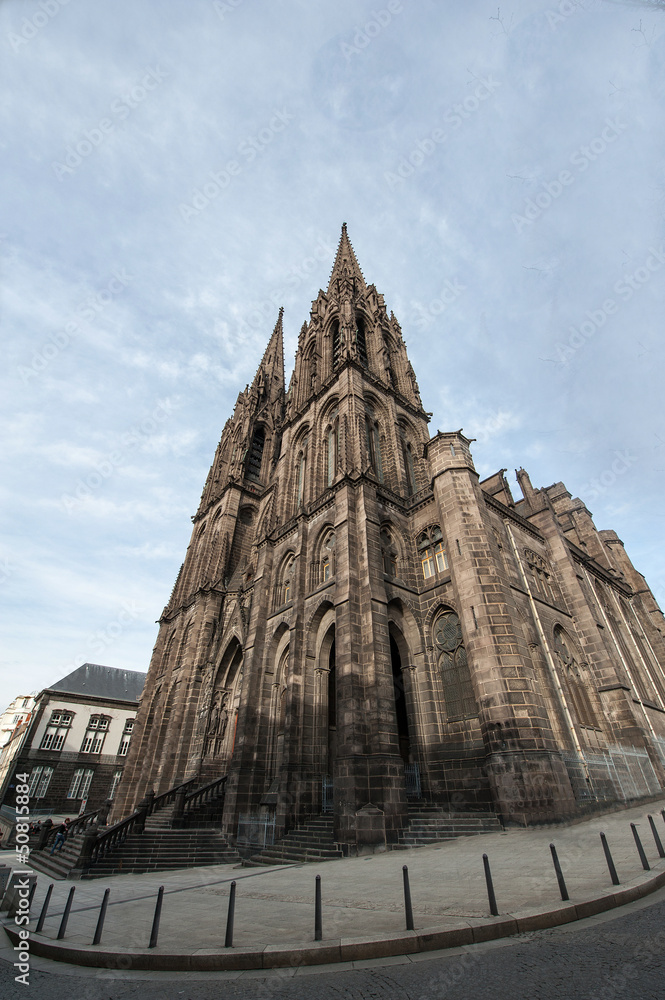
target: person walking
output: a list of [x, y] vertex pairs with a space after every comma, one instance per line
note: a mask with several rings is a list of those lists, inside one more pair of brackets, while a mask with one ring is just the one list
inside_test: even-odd
[[60, 851], [66, 839], [69, 827], [69, 818], [66, 818], [62, 824], [56, 829], [56, 835], [53, 847], [49, 855], [53, 855], [56, 850]]

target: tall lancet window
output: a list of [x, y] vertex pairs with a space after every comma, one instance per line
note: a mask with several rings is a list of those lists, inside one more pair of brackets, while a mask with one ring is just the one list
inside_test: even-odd
[[338, 471], [339, 467], [339, 417], [336, 411], [331, 417], [331, 422], [328, 428], [327, 435], [327, 485], [331, 486]]
[[404, 464], [406, 479], [407, 491], [407, 495], [412, 495], [416, 490], [416, 481], [415, 468], [411, 444], [402, 439], [402, 449]]
[[255, 429], [247, 461], [246, 474], [246, 478], [255, 482], [260, 482], [262, 460], [265, 442], [265, 429], [260, 426]]
[[307, 462], [307, 443], [308, 439], [304, 438], [302, 442], [301, 449], [298, 456], [297, 465], [297, 506], [300, 507], [304, 502]]
[[383, 472], [381, 456], [379, 426], [372, 412], [368, 411], [366, 415], [366, 430], [368, 454], [371, 469], [379, 480], [383, 483]]
[[335, 369], [339, 366], [341, 359], [341, 341], [339, 320], [333, 320], [332, 329], [332, 357], [333, 369]]
[[356, 329], [355, 333], [356, 339], [356, 343], [359, 360], [362, 366], [367, 369], [368, 365], [365, 325], [364, 318], [360, 315], [356, 315]]

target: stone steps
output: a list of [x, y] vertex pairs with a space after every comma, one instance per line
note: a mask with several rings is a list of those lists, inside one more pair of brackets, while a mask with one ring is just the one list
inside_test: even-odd
[[94, 864], [86, 874], [86, 878], [97, 878], [113, 874], [130, 873], [142, 874], [147, 872], [198, 867], [222, 864], [240, 864], [241, 859], [236, 850], [230, 847], [220, 833], [209, 829], [180, 831], [176, 830], [150, 830], [146, 829], [143, 834], [129, 835], [122, 846]]
[[282, 863], [303, 863], [335, 860], [343, 857], [343, 853], [333, 838], [333, 817], [326, 815], [311, 818], [300, 827], [284, 836], [276, 844], [266, 847], [250, 859], [250, 865], [272, 865]]
[[426, 846], [436, 843], [448, 841], [459, 837], [501, 832], [503, 828], [496, 814], [492, 812], [448, 811], [436, 806], [423, 804], [409, 808], [409, 822], [399, 834], [397, 849]]

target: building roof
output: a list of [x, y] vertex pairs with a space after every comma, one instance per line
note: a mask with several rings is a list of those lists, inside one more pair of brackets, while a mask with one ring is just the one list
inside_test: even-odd
[[84, 663], [70, 674], [50, 686], [47, 690], [63, 692], [124, 701], [138, 701], [144, 685], [146, 674], [92, 663]]

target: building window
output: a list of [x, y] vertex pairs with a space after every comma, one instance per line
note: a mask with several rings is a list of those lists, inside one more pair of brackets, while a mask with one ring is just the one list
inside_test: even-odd
[[332, 351], [333, 369], [335, 369], [339, 366], [341, 358], [341, 346], [340, 325], [338, 320], [334, 320], [332, 327]]
[[93, 716], [89, 721], [81, 749], [81, 753], [100, 753], [102, 749], [104, 741], [109, 724], [109, 719], [101, 716]]
[[94, 770], [90, 769], [91, 770], [85, 770], [78, 797], [79, 799], [83, 800], [87, 799], [89, 792], [94, 773]]
[[134, 719], [128, 719], [125, 724], [124, 731], [118, 751], [118, 755], [122, 756], [126, 756], [128, 752], [132, 730], [134, 725]]
[[307, 436], [302, 443], [302, 448], [298, 456], [297, 469], [297, 508], [303, 504], [304, 499], [306, 475], [307, 457]]
[[325, 538], [321, 550], [321, 578], [322, 582], [326, 582], [334, 576], [335, 570], [335, 536], [334, 532], [330, 532]]
[[67, 735], [67, 731], [71, 724], [73, 716], [70, 712], [54, 711], [51, 716], [48, 726], [41, 743], [39, 749], [45, 750], [58, 751], [62, 749]]
[[367, 349], [366, 342], [365, 323], [363, 317], [357, 314], [356, 321], [355, 339], [358, 354], [358, 358], [362, 366], [366, 368], [368, 367]]
[[442, 573], [448, 569], [448, 561], [446, 551], [443, 545], [442, 532], [438, 526], [434, 526], [421, 533], [418, 539], [418, 550], [424, 579], [431, 579], [438, 573]]
[[84, 774], [84, 769], [79, 769], [74, 772], [70, 786], [67, 795], [68, 800], [77, 798], [77, 794]]
[[599, 728], [588, 690], [581, 675], [579, 665], [572, 651], [572, 644], [562, 628], [558, 625], [554, 631], [554, 647], [561, 666], [569, 695], [579, 725], [588, 728]]
[[379, 425], [370, 411], [366, 416], [366, 434], [369, 462], [371, 470], [380, 481], [383, 482], [383, 472], [381, 455]]
[[43, 772], [44, 768], [40, 766], [36, 767], [33, 767], [30, 775], [28, 789], [28, 794], [29, 798], [33, 798], [37, 784]]
[[293, 599], [295, 557], [291, 553], [283, 562], [276, 590], [275, 603], [277, 607], [287, 604]]
[[443, 688], [447, 720], [452, 721], [476, 716], [478, 714], [459, 617], [453, 610], [447, 610], [437, 619], [433, 631], [435, 647], [439, 652], [439, 667]]
[[113, 800], [118, 785], [122, 776], [122, 771], [116, 771], [113, 775], [112, 780], [107, 797], [108, 800]]
[[247, 461], [246, 471], [245, 475], [248, 480], [256, 482], [260, 482], [262, 459], [265, 442], [265, 429], [260, 426], [255, 429], [252, 440]]
[[54, 770], [52, 767], [36, 767], [32, 769], [29, 781], [28, 797], [32, 798], [44, 798], [48, 789]]
[[415, 468], [411, 444], [402, 440], [402, 449], [404, 465], [406, 477], [407, 491], [407, 495], [412, 495], [416, 489], [416, 481]]
[[331, 486], [338, 471], [339, 451], [339, 418], [337, 414], [333, 414], [327, 434], [327, 485]]
[[383, 569], [385, 574], [395, 577], [397, 576], [397, 569], [398, 551], [393, 538], [391, 530], [387, 527], [383, 527], [380, 532], [380, 539], [382, 554]]

